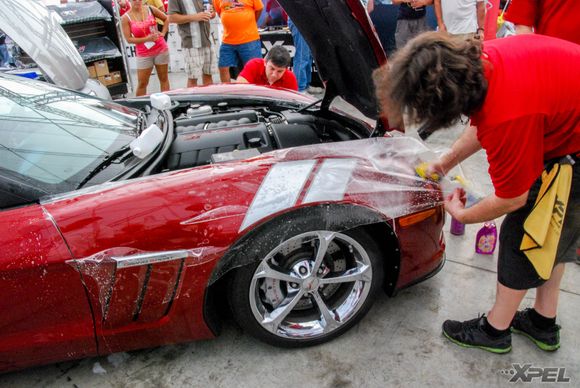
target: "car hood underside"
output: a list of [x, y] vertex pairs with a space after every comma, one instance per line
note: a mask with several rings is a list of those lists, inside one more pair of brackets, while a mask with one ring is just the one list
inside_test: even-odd
[[320, 74], [326, 87], [326, 91], [324, 105], [328, 105], [338, 95], [354, 106], [366, 116], [377, 120], [379, 111], [372, 79], [372, 72], [386, 61], [386, 57], [366, 12], [359, 0], [278, 0], [308, 43]]

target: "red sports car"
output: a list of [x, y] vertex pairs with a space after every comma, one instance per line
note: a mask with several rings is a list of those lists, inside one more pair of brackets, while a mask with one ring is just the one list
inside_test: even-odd
[[[34, 365], [213, 337], [219, 333], [219, 309], [226, 301], [234, 318], [248, 334], [276, 346], [297, 347], [323, 343], [345, 332], [363, 317], [381, 290], [390, 295], [435, 273], [444, 262], [442, 193], [437, 185], [414, 178], [414, 167], [428, 150], [414, 139], [384, 133], [385, 123], [379, 117], [370, 74], [386, 59], [359, 0], [279, 0], [310, 44], [327, 90], [321, 101], [289, 91], [246, 85], [217, 85], [113, 103], [44, 83], [11, 76], [0, 76], [0, 246], [0, 372]], [[361, 120], [332, 107], [331, 103], [340, 96], [370, 120]]]

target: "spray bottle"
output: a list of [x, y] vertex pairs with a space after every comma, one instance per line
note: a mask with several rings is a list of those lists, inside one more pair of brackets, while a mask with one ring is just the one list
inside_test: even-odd
[[[451, 179], [452, 182], [456, 182], [465, 190], [467, 198], [466, 199], [466, 206], [471, 206], [475, 202], [477, 202], [473, 197], [467, 190], [469, 185], [465, 179], [462, 176], [458, 175]], [[453, 217], [452, 216], [450, 228], [450, 233], [454, 235], [458, 235], [459, 236], [465, 234], [465, 225]]]

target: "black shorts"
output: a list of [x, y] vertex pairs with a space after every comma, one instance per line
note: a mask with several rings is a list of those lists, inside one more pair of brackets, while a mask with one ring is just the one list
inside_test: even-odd
[[[537, 273], [525, 254], [519, 248], [524, 234], [523, 225], [526, 218], [533, 207], [541, 185], [541, 177], [532, 186], [525, 206], [513, 212], [506, 215], [500, 229], [498, 263], [498, 281], [508, 288], [521, 290], [539, 287], [545, 282]], [[580, 246], [580, 163], [579, 158], [575, 157], [576, 162], [573, 168], [572, 186], [570, 193], [556, 258], [556, 264], [576, 261], [576, 249]], [[556, 160], [546, 163], [548, 171]]]

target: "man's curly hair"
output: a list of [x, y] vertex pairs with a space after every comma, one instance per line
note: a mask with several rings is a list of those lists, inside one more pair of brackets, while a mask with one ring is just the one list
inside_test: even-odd
[[399, 115], [405, 109], [411, 121], [417, 124], [425, 124], [431, 132], [454, 124], [463, 115], [470, 116], [482, 106], [487, 90], [487, 81], [484, 76], [481, 45], [478, 39], [466, 40], [452, 37], [447, 34], [436, 32], [427, 32], [416, 37], [395, 53], [394, 58], [373, 73], [373, 77], [377, 94], [382, 110], [389, 117]]

